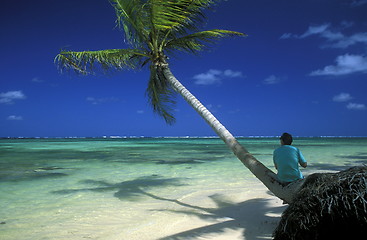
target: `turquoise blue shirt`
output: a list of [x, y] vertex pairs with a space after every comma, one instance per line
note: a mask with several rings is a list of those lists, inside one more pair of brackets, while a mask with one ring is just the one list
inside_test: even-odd
[[300, 150], [297, 148], [290, 145], [284, 145], [274, 150], [273, 157], [274, 164], [277, 166], [278, 173], [277, 174], [279, 180], [283, 182], [291, 182], [300, 179], [304, 178], [304, 177], [299, 169], [299, 164], [304, 163], [302, 164], [306, 163], [306, 161], [303, 156]]

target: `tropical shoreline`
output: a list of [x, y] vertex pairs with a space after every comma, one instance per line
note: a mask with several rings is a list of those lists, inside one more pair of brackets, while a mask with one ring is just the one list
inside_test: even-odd
[[[158, 139], [176, 139], [174, 138], [181, 139], [219, 139], [219, 136], [134, 136], [136, 135], [129, 136], [111, 135], [109, 136], [97, 136], [93, 137], [77, 136], [70, 136], [36, 137], [24, 137], [20, 136], [16, 137], [0, 137], [0, 139], [97, 139], [95, 140], [102, 139]], [[319, 136], [292, 136], [296, 139], [309, 138], [346, 138], [367, 138], [367, 136], [353, 136], [343, 135], [339, 136], [327, 135], [321, 135]], [[258, 135], [251, 135], [247, 136], [235, 136], [235, 138], [240, 139], [264, 139], [279, 138], [279, 136], [273, 135], [266, 136], [261, 135], [257, 136]]]
[[[281, 200], [275, 197], [237, 160], [220, 139], [198, 138], [185, 139], [181, 138], [137, 138], [127, 139], [2, 139], [0, 146], [0, 181], [0, 226], [1, 236], [3, 240], [60, 239], [144, 239], [148, 240], [163, 239], [269, 239], [280, 218], [281, 213], [286, 207]], [[306, 176], [315, 172], [338, 171], [354, 166], [367, 163], [366, 138], [299, 138], [293, 143], [300, 148], [310, 165], [303, 172]], [[272, 151], [280, 144], [277, 138], [247, 138], [238, 140], [264, 164], [273, 170]]]

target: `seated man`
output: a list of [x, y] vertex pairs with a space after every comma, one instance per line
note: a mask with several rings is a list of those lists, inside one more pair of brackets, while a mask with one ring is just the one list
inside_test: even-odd
[[285, 185], [290, 183], [299, 179], [303, 179], [304, 177], [300, 171], [298, 164], [305, 168], [307, 167], [307, 162], [304, 158], [301, 152], [298, 148], [291, 146], [293, 140], [292, 135], [284, 132], [280, 138], [281, 147], [274, 150], [273, 156], [273, 160], [275, 167], [278, 171], [277, 176], [280, 181]]

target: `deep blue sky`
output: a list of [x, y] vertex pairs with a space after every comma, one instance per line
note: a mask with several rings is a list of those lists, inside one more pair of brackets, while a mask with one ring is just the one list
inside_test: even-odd
[[[346, 135], [367, 137], [367, 0], [278, 0], [260, 0], [254, 1], [230, 0], [219, 3], [214, 12], [208, 12], [208, 23], [204, 29], [222, 28], [247, 33], [248, 37], [222, 40], [208, 52], [203, 52], [200, 56], [182, 55], [170, 59], [170, 65], [173, 73], [203, 104], [207, 106], [234, 135], [279, 135], [285, 131], [301, 136]], [[132, 135], [139, 136], [198, 136], [215, 135], [210, 128], [179, 96], [176, 112], [177, 123], [173, 126], [166, 125], [164, 121], [154, 114], [147, 103], [145, 92], [149, 75], [147, 69], [136, 71], [117, 72], [106, 75], [99, 73], [93, 76], [80, 76], [70, 73], [60, 73], [53, 61], [61, 48], [79, 51], [122, 48], [126, 48], [122, 32], [115, 28], [115, 13], [108, 0], [40, 0], [28, 1], [4, 1], [0, 10], [0, 137], [39, 136], [43, 137]]]

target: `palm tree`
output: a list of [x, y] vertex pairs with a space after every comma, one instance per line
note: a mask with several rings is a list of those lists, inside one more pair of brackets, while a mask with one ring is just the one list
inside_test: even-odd
[[244, 165], [277, 196], [288, 202], [292, 202], [292, 197], [300, 184], [295, 184], [284, 187], [277, 179], [275, 173], [266, 167], [251, 155], [211, 113], [176, 79], [170, 70], [167, 56], [173, 54], [176, 50], [195, 54], [205, 49], [208, 44], [212, 44], [219, 39], [234, 36], [244, 36], [245, 34], [233, 31], [216, 29], [203, 31], [198, 29], [205, 20], [204, 10], [220, 0], [109, 0], [116, 11], [118, 25], [124, 30], [125, 38], [132, 48], [126, 49], [118, 49], [76, 52], [72, 51], [62, 51], [56, 56], [55, 60], [61, 68], [72, 69], [79, 73], [88, 74], [96, 68], [107, 70], [114, 69], [121, 70], [125, 68], [139, 68], [149, 64], [150, 78], [146, 92], [154, 112], [163, 117], [168, 124], [173, 124], [175, 119], [172, 113], [175, 102], [172, 97], [178, 93], [196, 110], [233, 152]]

